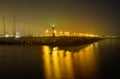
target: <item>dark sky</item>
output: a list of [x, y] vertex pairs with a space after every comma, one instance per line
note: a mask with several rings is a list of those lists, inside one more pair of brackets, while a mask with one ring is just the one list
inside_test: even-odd
[[118, 0], [0, 0], [0, 27], [2, 31], [2, 21], [3, 21], [2, 17], [2, 13], [4, 13], [6, 20], [5, 18], [6, 23], [6, 27], [8, 32], [12, 31], [13, 23], [13, 18], [14, 12], [15, 10], [16, 23], [16, 27], [18, 31], [28, 31], [27, 29], [31, 27], [33, 32], [35, 33], [39, 33], [44, 31], [46, 29], [51, 29], [50, 27], [52, 23], [56, 24], [56, 30], [61, 31], [59, 30], [66, 31], [74, 32], [89, 33], [107, 35], [120, 35], [119, 28], [120, 30], [120, 1]]

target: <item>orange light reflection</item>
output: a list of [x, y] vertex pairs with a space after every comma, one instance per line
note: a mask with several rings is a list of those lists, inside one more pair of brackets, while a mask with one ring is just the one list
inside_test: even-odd
[[57, 47], [53, 47], [52, 49], [48, 46], [43, 46], [43, 52], [44, 52], [43, 56], [44, 60], [45, 74], [46, 79], [64, 79], [62, 78], [67, 79], [75, 79], [75, 76], [78, 72], [82, 77], [83, 78], [94, 78], [97, 74], [97, 70], [96, 59], [94, 47], [95, 46], [98, 44], [94, 45], [92, 44], [88, 46], [75, 53], [76, 52], [72, 52], [63, 50], [59, 50], [59, 48]]

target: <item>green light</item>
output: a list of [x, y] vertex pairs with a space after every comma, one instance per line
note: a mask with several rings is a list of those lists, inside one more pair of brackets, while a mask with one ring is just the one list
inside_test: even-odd
[[52, 27], [55, 28], [55, 24], [53, 24]]

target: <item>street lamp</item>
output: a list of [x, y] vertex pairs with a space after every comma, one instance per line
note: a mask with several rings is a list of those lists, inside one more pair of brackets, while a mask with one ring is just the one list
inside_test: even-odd
[[52, 25], [52, 29], [53, 31], [52, 36], [55, 37], [55, 26], [56, 28], [55, 24]]

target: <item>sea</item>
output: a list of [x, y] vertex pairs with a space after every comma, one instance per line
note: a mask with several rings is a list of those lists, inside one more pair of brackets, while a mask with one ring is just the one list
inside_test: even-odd
[[89, 44], [78, 46], [63, 46], [57, 47], [59, 46], [52, 47], [54, 46], [40, 45], [36, 45], [38, 46], [32, 45], [0, 45], [0, 79], [112, 79], [120, 79], [120, 39], [107, 39], [96, 42]]

